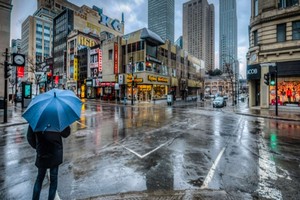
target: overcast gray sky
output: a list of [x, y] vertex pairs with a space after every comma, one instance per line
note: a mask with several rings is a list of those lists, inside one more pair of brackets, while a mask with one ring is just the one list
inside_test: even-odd
[[[68, 0], [71, 2], [79, 6], [86, 5], [90, 6], [95, 5], [103, 9], [104, 14], [112, 18], [116, 18], [121, 20], [121, 13], [123, 12], [125, 16], [125, 34], [142, 28], [147, 27], [147, 0], [84, 0]], [[237, 0], [238, 37], [238, 59], [240, 62], [240, 72], [244, 78], [245, 77], [246, 59], [246, 53], [248, 49], [248, 27], [250, 19], [250, 0]], [[33, 14], [37, 7], [37, 0], [12, 0], [13, 8], [11, 18], [11, 39], [21, 38], [21, 24], [28, 16]], [[182, 35], [182, 4], [189, 0], [175, 0], [175, 40]], [[215, 7], [215, 52], [216, 68], [219, 64], [218, 59], [219, 43], [219, 0], [208, 0], [209, 3], [213, 3]]]

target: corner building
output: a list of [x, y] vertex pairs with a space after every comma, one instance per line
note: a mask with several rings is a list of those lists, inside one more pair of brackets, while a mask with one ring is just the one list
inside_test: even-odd
[[250, 43], [247, 55], [247, 78], [249, 86], [249, 107], [258, 106], [261, 108], [269, 108], [270, 105], [274, 105], [276, 100], [276, 95], [275, 86], [264, 84], [264, 74], [275, 71], [275, 67], [271, 67], [270, 63], [275, 63], [278, 71], [278, 96], [277, 96], [279, 105], [290, 106], [299, 106], [300, 96], [300, 17], [300, 11], [299, 0], [267, 0], [263, 1], [255, 0], [251, 0], [251, 16], [249, 30], [249, 39]]

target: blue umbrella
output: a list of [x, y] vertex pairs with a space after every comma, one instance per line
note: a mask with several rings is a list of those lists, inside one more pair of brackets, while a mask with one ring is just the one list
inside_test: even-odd
[[80, 118], [82, 103], [81, 101], [72, 91], [68, 90], [53, 89], [37, 96], [32, 100], [28, 107], [25, 111], [22, 116], [26, 119], [32, 128], [34, 132], [41, 131], [49, 131], [60, 132], [64, 130], [68, 126]]

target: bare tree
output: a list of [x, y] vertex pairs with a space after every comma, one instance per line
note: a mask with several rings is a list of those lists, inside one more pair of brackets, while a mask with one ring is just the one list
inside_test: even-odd
[[233, 70], [233, 65], [230, 63], [225, 62], [225, 66], [224, 71], [227, 75], [228, 79], [229, 78], [231, 86], [232, 92], [232, 105], [235, 105], [236, 101], [235, 88], [235, 82], [236, 82], [235, 78], [235, 74]]
[[42, 81], [43, 83], [43, 74], [44, 76], [46, 72], [45, 71], [46, 64], [45, 62], [37, 63], [36, 62], [33, 58], [28, 56], [27, 59], [27, 70], [26, 72], [31, 75], [33, 75], [33, 77], [30, 76], [28, 80], [34, 83], [36, 87], [36, 95], [38, 92], [39, 86]]

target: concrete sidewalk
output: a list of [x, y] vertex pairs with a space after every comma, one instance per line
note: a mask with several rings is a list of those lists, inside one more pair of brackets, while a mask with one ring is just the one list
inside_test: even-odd
[[243, 115], [260, 117], [265, 118], [281, 120], [296, 121], [300, 121], [300, 107], [279, 106], [278, 107], [278, 115], [276, 115], [275, 106], [270, 106], [270, 108], [268, 109], [262, 109], [258, 106], [259, 107], [251, 107], [250, 109], [246, 103], [242, 104], [241, 102], [239, 105], [235, 106], [233, 110], [237, 114]]

